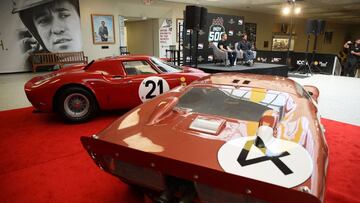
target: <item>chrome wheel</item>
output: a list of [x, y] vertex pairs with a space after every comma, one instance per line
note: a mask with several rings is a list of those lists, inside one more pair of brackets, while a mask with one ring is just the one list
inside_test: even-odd
[[73, 93], [66, 96], [66, 97], [63, 104], [65, 113], [70, 117], [75, 118], [79, 118], [84, 116], [88, 113], [90, 108], [90, 104], [89, 100], [85, 95], [78, 93]]

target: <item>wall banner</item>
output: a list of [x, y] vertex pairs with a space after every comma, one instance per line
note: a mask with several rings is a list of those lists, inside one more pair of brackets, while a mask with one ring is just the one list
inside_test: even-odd
[[119, 36], [120, 46], [127, 46], [127, 44], [125, 42], [125, 18], [122, 16], [118, 16], [119, 26]]
[[170, 45], [172, 44], [172, 36], [173, 32], [172, 31], [172, 19], [165, 19], [162, 23], [159, 32], [159, 44], [160, 42], [159, 57], [161, 58], [165, 58], [166, 56], [166, 50], [169, 49], [170, 49]]
[[5, 0], [0, 8], [0, 19], [1, 23], [0, 30], [0, 73], [23, 72], [31, 70], [29, 55], [35, 52], [73, 52], [82, 50], [81, 28], [80, 23], [79, 0]]
[[[207, 18], [207, 22], [206, 26], [199, 31], [198, 36], [198, 49], [197, 60], [199, 64], [204, 63], [211, 63], [213, 60], [213, 52], [211, 48], [209, 48], [209, 43], [217, 44], [221, 39], [221, 33], [227, 33], [229, 42], [232, 49], [234, 49], [235, 43], [240, 41], [240, 35], [244, 33], [244, 17], [240, 16], [223, 15], [223, 14], [208, 13]], [[184, 43], [183, 56], [184, 64], [189, 64], [191, 59], [193, 64], [196, 62], [192, 59], [195, 58], [195, 51], [193, 48], [190, 52], [190, 35], [191, 37], [192, 45], [195, 46], [196, 38], [196, 32], [191, 33], [191, 30], [184, 29], [183, 35], [184, 37]]]

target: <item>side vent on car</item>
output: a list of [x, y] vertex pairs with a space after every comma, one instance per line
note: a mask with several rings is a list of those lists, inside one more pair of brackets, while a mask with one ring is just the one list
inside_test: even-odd
[[234, 83], [239, 83], [240, 81], [241, 80], [235, 79], [231, 82]]
[[249, 84], [251, 82], [249, 80], [245, 80], [242, 84]]

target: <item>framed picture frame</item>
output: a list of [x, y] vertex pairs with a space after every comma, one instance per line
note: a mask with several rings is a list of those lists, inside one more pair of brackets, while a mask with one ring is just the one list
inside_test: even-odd
[[[281, 36], [273, 36], [272, 45], [272, 51], [286, 51], [288, 50], [289, 42], [289, 36], [285, 35]], [[292, 51], [294, 50], [295, 40], [295, 36], [292, 36], [290, 48], [289, 50]]]
[[114, 16], [112, 15], [95, 14], [91, 14], [92, 33], [93, 37], [93, 43], [96, 44], [114, 44], [115, 42], [114, 20]]

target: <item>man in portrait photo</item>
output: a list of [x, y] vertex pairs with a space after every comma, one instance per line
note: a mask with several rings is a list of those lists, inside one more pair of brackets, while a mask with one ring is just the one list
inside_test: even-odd
[[106, 25], [105, 26], [105, 22], [103, 19], [101, 22], [101, 26], [99, 28], [98, 33], [101, 38], [101, 41], [106, 42], [108, 41], [108, 29]]
[[12, 14], [18, 13], [21, 20], [28, 30], [29, 31], [21, 31], [26, 33], [18, 34], [23, 43], [23, 49], [25, 53], [38, 52], [74, 52], [81, 51], [82, 47], [81, 32], [79, 8], [79, 4], [78, 0], [14, 0], [14, 1]]

